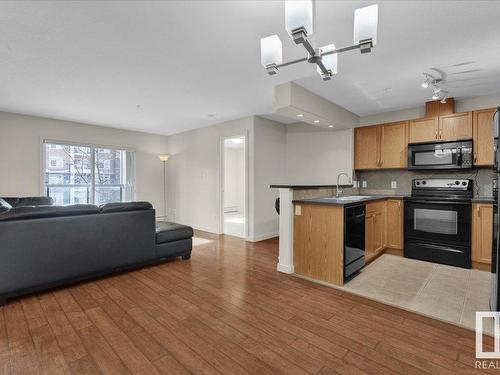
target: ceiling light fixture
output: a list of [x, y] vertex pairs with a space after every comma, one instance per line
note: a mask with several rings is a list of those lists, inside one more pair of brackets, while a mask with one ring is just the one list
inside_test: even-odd
[[302, 117], [305, 115], [301, 114], [297, 114], [297, 117]]
[[329, 128], [333, 128], [335, 126], [333, 125], [328, 125]]
[[377, 42], [378, 12], [378, 5], [376, 4], [355, 10], [354, 17], [354, 45], [337, 49], [333, 43], [319, 48], [314, 48], [310, 43], [307, 38], [313, 34], [315, 6], [314, 0], [299, 1], [293, 0], [285, 0], [285, 27], [292, 40], [297, 44], [302, 44], [307, 51], [307, 57], [283, 63], [282, 54], [282, 43], [278, 36], [274, 35], [261, 39], [260, 43], [261, 49], [261, 63], [270, 76], [277, 74], [279, 68], [303, 62], [317, 64], [317, 71], [324, 81], [330, 80], [333, 75], [337, 73], [337, 54], [359, 48], [362, 54], [370, 52]]
[[433, 100], [440, 100], [441, 103], [445, 104], [448, 97], [448, 91], [443, 90], [439, 85], [442, 84], [442, 78], [436, 78], [432, 75], [424, 72], [423, 74], [425, 78], [425, 80], [421, 85], [421, 87], [426, 88], [432, 87], [431, 88], [433, 92], [432, 99]]
[[316, 124], [319, 123], [321, 122], [318, 120], [315, 120], [312, 122]]

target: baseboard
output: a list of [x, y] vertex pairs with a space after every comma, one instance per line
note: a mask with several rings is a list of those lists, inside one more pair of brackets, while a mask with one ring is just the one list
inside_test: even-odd
[[473, 269], [477, 269], [479, 270], [491, 272], [491, 264], [478, 262], [473, 261], [472, 263], [472, 267]]
[[277, 268], [278, 271], [284, 273], [290, 274], [294, 274], [294, 266], [292, 265], [285, 265], [278, 263]]
[[256, 242], [263, 241], [269, 239], [274, 238], [279, 236], [279, 233], [267, 233], [269, 234], [265, 234], [251, 237], [250, 236], [246, 238], [247, 241], [252, 242]]

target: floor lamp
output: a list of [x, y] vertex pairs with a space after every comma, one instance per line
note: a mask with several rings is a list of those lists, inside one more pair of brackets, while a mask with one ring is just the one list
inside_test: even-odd
[[164, 219], [166, 222], [167, 218], [167, 210], [166, 183], [166, 163], [169, 159], [171, 155], [165, 154], [160, 154], [162, 155], [158, 155], [159, 160], [164, 163], [163, 164], [163, 191]]

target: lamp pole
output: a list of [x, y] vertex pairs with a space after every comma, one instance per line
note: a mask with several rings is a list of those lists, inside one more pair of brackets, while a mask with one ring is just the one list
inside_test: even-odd
[[163, 198], [164, 220], [168, 219], [167, 218], [167, 204], [166, 183], [166, 163], [169, 159], [171, 155], [163, 154], [162, 155], [158, 155], [158, 157], [163, 163]]

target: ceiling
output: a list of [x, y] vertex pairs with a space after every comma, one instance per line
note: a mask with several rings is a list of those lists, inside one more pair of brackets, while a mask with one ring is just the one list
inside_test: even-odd
[[[379, 25], [378, 44], [371, 54], [361, 55], [356, 51], [340, 54], [338, 72], [331, 82], [323, 82], [310, 65], [304, 64], [283, 68], [277, 76], [269, 77], [260, 64], [259, 38], [277, 33], [283, 42], [285, 60], [303, 57], [303, 48], [294, 45], [284, 30], [284, 1], [214, 1], [116, 2], [0, 1], [0, 110], [89, 123], [161, 134], [171, 134], [253, 114], [268, 115], [273, 113], [273, 89], [276, 84], [293, 81], [359, 115], [366, 115], [420, 105], [431, 97], [431, 91], [420, 88], [421, 72], [437, 68], [447, 73], [450, 94], [458, 98], [500, 92], [500, 1], [379, 1]], [[318, 1], [315, 40], [319, 46], [334, 42], [338, 48], [352, 43], [353, 13], [355, 8], [375, 3], [364, 1]]]

